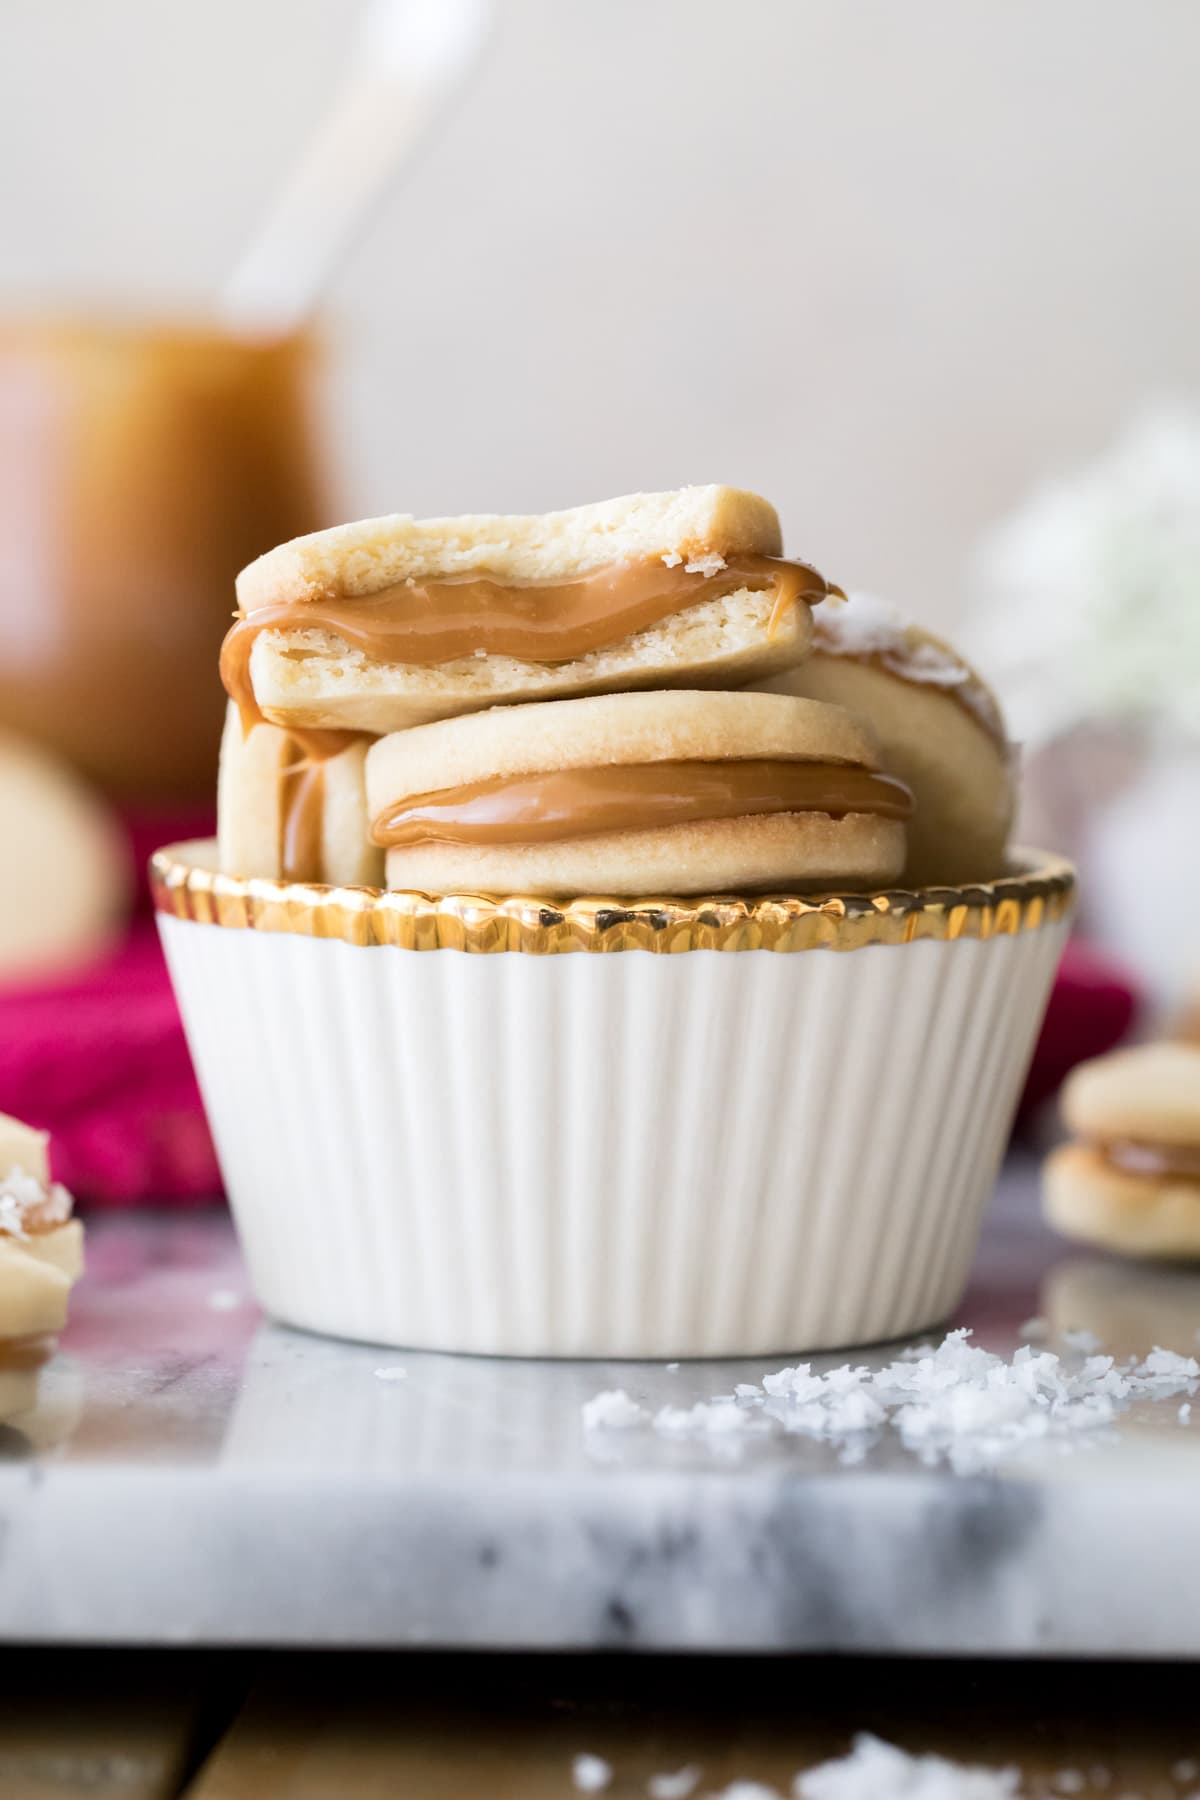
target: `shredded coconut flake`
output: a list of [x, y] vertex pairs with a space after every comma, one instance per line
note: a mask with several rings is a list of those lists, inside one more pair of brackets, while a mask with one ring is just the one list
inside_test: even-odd
[[1101, 1341], [1092, 1331], [1084, 1329], [1070, 1329], [1063, 1332], [1063, 1342], [1069, 1348], [1085, 1355], [1092, 1355], [1102, 1348]]
[[661, 559], [664, 565], [670, 568], [678, 566], [683, 560], [682, 555], [677, 551], [671, 551], [662, 554]]
[[624, 1389], [604, 1390], [584, 1404], [582, 1410], [583, 1423], [586, 1430], [607, 1429], [628, 1429], [646, 1422], [649, 1416], [644, 1408], [637, 1404]]
[[1043, 1341], [1050, 1336], [1050, 1328], [1048, 1320], [1044, 1316], [1037, 1315], [1024, 1321], [1018, 1329], [1018, 1334], [1021, 1338], [1031, 1342]]
[[690, 560], [685, 564], [685, 573], [697, 573], [710, 578], [726, 567], [726, 560], [716, 552], [710, 552], [701, 557]]
[[1153, 1351], [1135, 1371], [1135, 1377], [1156, 1389], [1165, 1384], [1177, 1390], [1180, 1384], [1186, 1384], [1200, 1377], [1200, 1365], [1195, 1358], [1183, 1356], [1156, 1346]]
[[708, 1402], [699, 1402], [691, 1407], [661, 1407], [653, 1420], [655, 1429], [670, 1435], [710, 1434], [725, 1435], [764, 1429], [766, 1424], [756, 1413], [740, 1405], [732, 1398], [721, 1398]]
[[408, 1370], [403, 1365], [387, 1365], [379, 1367], [374, 1370], [374, 1375], [377, 1380], [388, 1382], [399, 1382], [407, 1379]]
[[1019, 1795], [1019, 1773], [1015, 1768], [994, 1769], [956, 1764], [935, 1755], [913, 1756], [868, 1734], [857, 1736], [849, 1756], [830, 1761], [797, 1776], [792, 1790], [797, 1800], [1010, 1800]]
[[42, 1204], [46, 1199], [46, 1193], [39, 1181], [15, 1164], [0, 1182], [0, 1233], [21, 1238], [27, 1237], [24, 1221], [26, 1212]]
[[658, 1774], [651, 1777], [647, 1784], [647, 1793], [651, 1800], [689, 1800], [702, 1778], [702, 1771], [698, 1766], [689, 1765], [677, 1771]]
[[597, 1793], [609, 1788], [613, 1778], [613, 1769], [606, 1760], [593, 1754], [583, 1753], [574, 1757], [572, 1765], [572, 1779], [576, 1790], [586, 1793]]

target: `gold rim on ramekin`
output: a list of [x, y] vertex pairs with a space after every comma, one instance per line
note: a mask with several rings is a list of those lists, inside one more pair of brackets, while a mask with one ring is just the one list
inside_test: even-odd
[[793, 952], [817, 948], [847, 951], [872, 945], [1017, 935], [1066, 918], [1075, 904], [1075, 873], [1066, 859], [1036, 850], [1016, 850], [1009, 855], [1010, 872], [991, 882], [948, 888], [816, 896], [609, 899], [588, 897], [562, 904], [525, 895], [495, 899], [466, 894], [444, 896], [234, 877], [214, 872], [215, 845], [208, 839], [161, 848], [151, 859], [150, 878], [155, 910], [192, 922], [337, 940], [362, 947], [387, 945], [412, 950], [452, 949], [473, 953], [609, 953], [635, 949], [668, 955], [693, 950]]

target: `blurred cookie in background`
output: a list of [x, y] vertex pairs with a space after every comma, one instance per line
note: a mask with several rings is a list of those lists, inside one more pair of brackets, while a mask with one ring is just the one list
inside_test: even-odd
[[48, 1135], [0, 1113], [0, 1348], [58, 1331], [66, 1323], [68, 1294], [83, 1270], [83, 1226], [72, 1217], [74, 1202], [64, 1186], [51, 1180], [48, 1153]]
[[1067, 1080], [1062, 1094], [1062, 1115], [1074, 1139], [1049, 1155], [1044, 1168], [1044, 1203], [1047, 1220], [1066, 1236], [1134, 1256], [1185, 1260], [1200, 1259], [1200, 1046], [1163, 1042], [1127, 1049], [1080, 1065]]
[[0, 883], [0, 985], [19, 985], [81, 966], [111, 947], [126, 921], [131, 899], [128, 857], [120, 827], [107, 806], [54, 754], [15, 734], [0, 734], [0, 843], [6, 847], [3, 879]]

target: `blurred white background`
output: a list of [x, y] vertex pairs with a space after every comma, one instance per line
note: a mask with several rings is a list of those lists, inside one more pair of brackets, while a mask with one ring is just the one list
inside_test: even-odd
[[[906, 0], [500, 0], [500, 25], [482, 70], [374, 220], [331, 291], [337, 378], [332, 415], [348, 511], [542, 508], [636, 488], [717, 479], [761, 488], [780, 504], [791, 546], [844, 582], [888, 592], [934, 623], [955, 619], [971, 545], [1038, 480], [1091, 455], [1145, 402], [1200, 390], [1200, 238], [1195, 230], [1200, 9], [1192, 0]], [[7, 0], [0, 12], [0, 304], [202, 311], [240, 252], [327, 97], [358, 9], [341, 0]]]

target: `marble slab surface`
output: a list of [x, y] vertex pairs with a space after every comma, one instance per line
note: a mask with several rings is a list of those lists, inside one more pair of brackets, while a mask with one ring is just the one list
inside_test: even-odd
[[[713, 1441], [676, 1441], [654, 1433], [587, 1435], [580, 1405], [599, 1389], [620, 1385], [648, 1406], [710, 1398], [772, 1365], [527, 1363], [388, 1351], [318, 1339], [269, 1324], [254, 1307], [227, 1219], [207, 1214], [99, 1218], [90, 1225], [90, 1267], [57, 1356], [39, 1371], [0, 1373], [0, 1639], [92, 1643], [963, 1652], [1120, 1656], [1200, 1656], [1200, 1420], [1180, 1420], [1178, 1405], [1142, 1405], [1070, 1455], [1050, 1441], [981, 1475], [924, 1466], [890, 1433], [851, 1467], [827, 1444], [775, 1436], [735, 1455]], [[1200, 1325], [1200, 1273], [1125, 1265], [1061, 1245], [1037, 1223], [1034, 1165], [1016, 1162], [1004, 1172], [962, 1315], [985, 1347], [1010, 1354], [1023, 1320], [1044, 1313], [1056, 1329], [1088, 1329], [1116, 1354], [1143, 1354], [1155, 1344], [1194, 1354]]]

